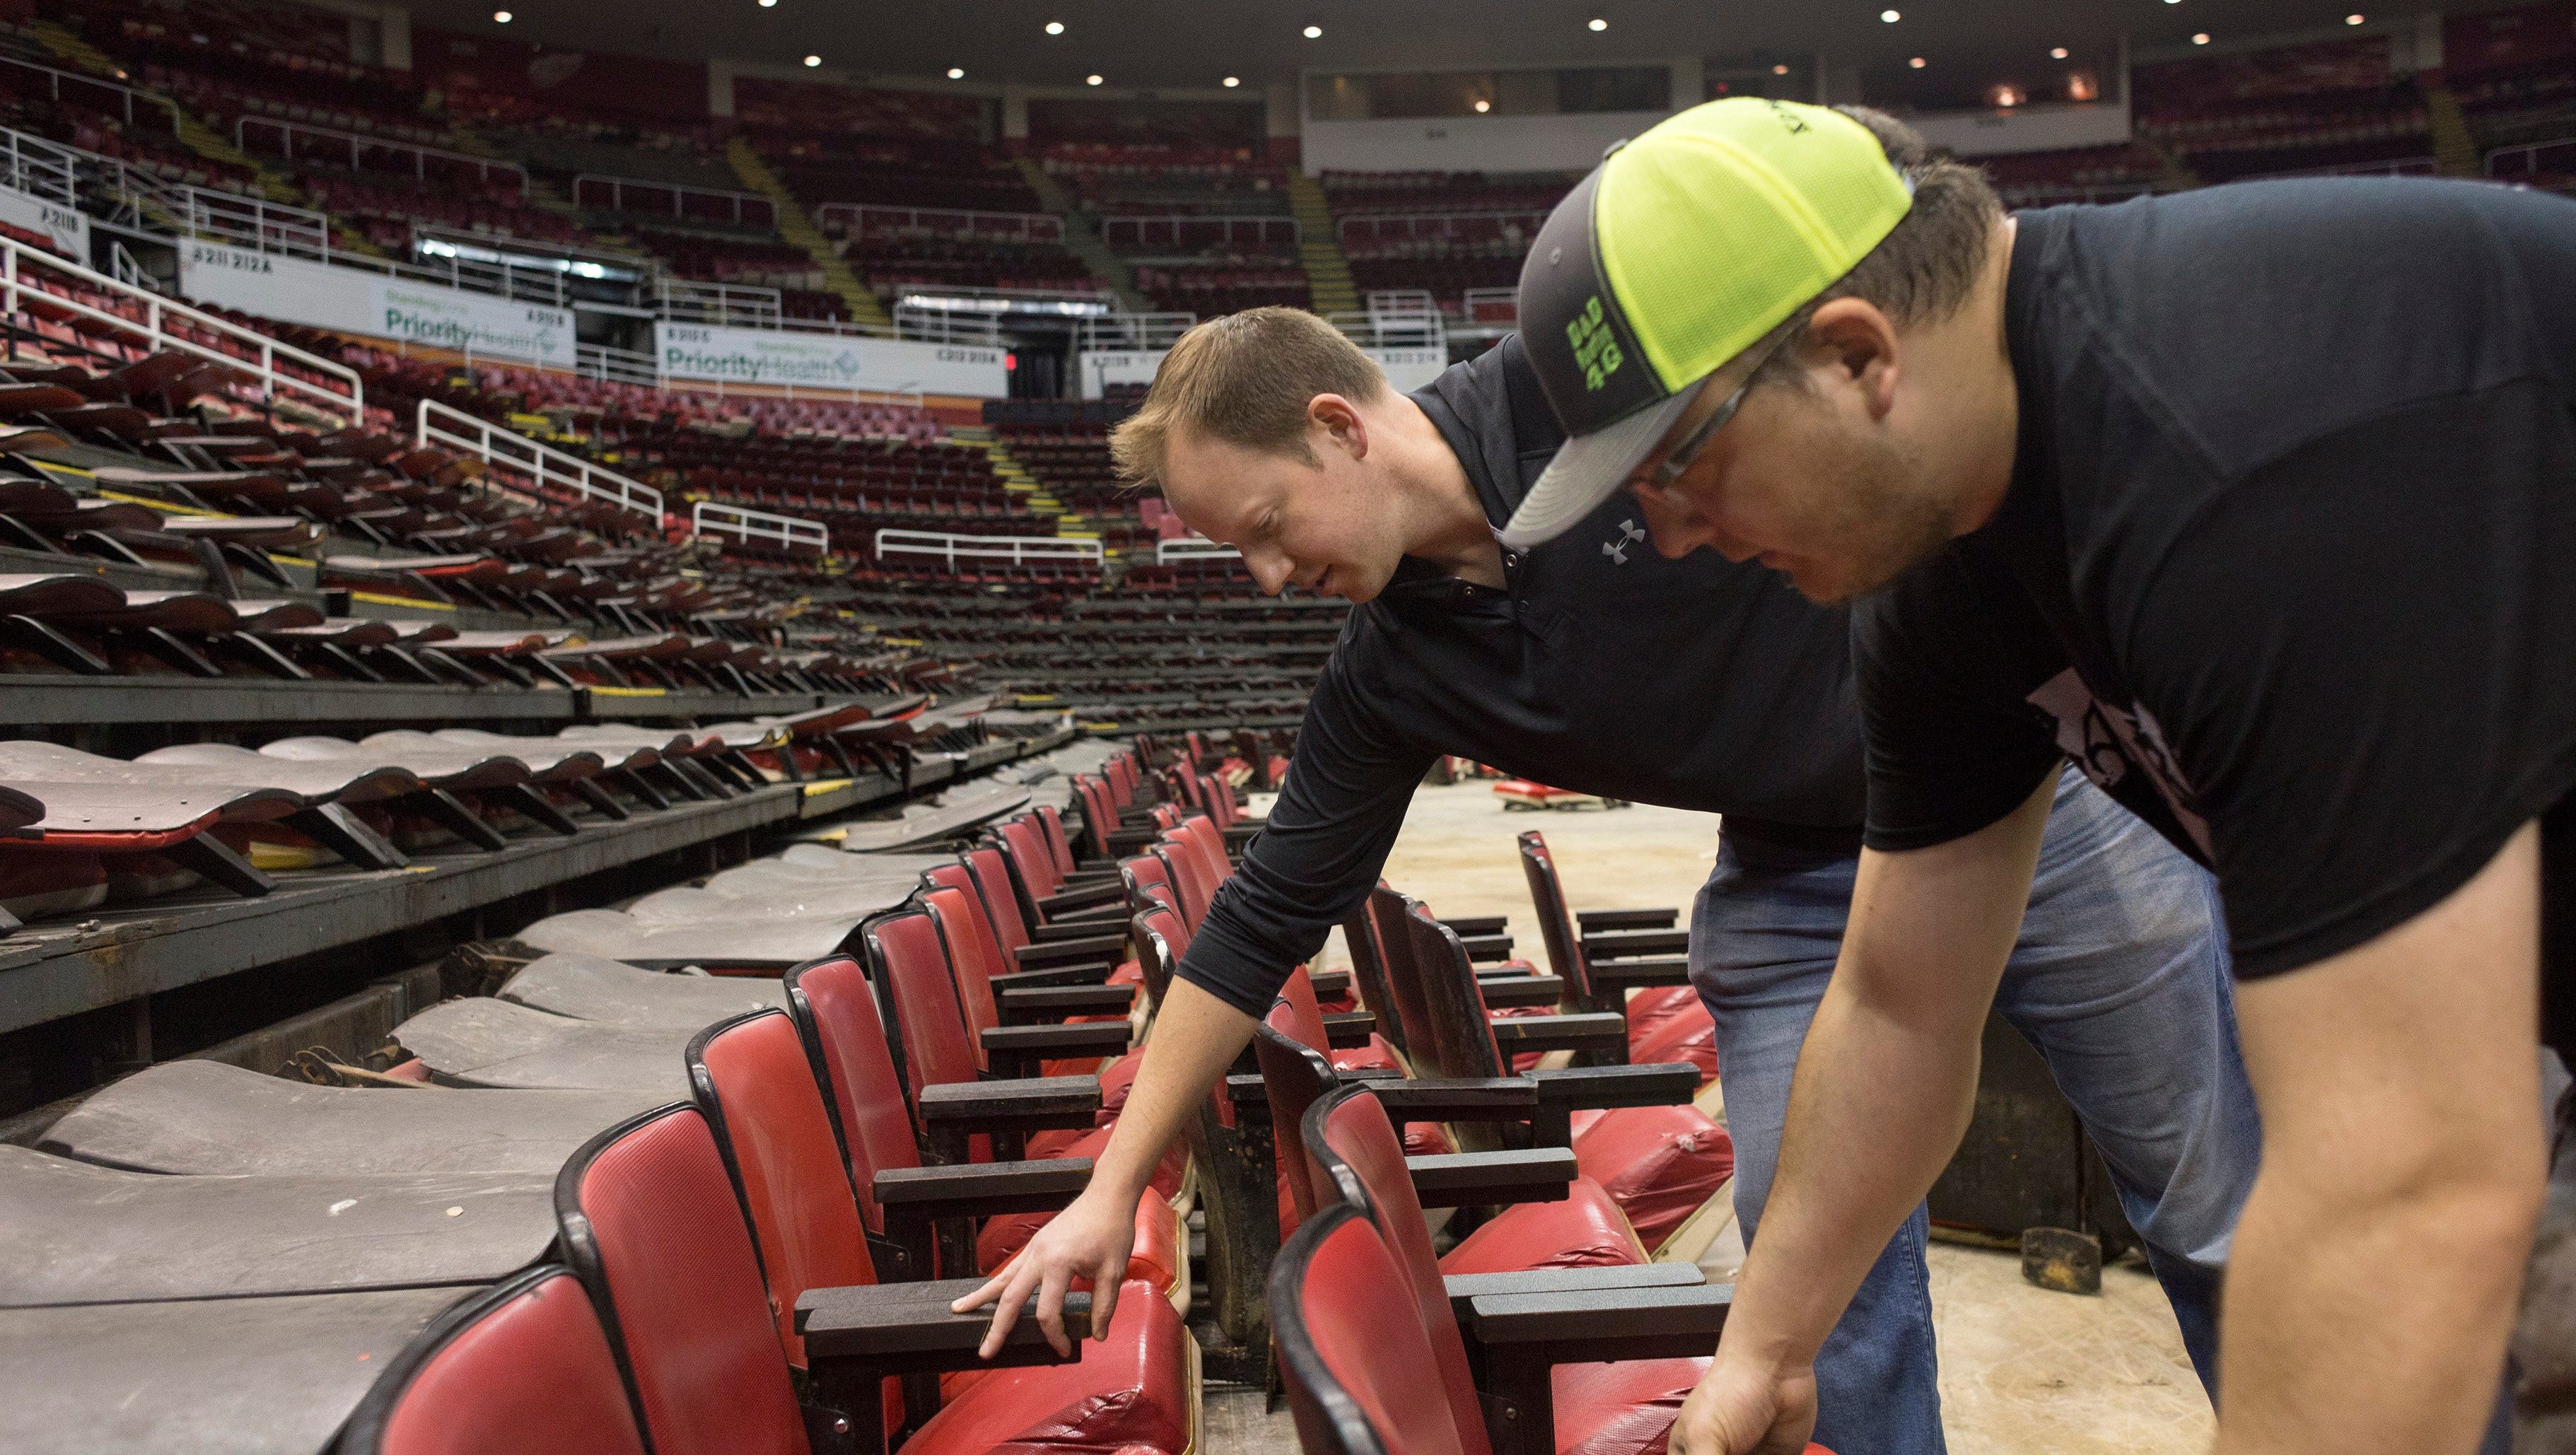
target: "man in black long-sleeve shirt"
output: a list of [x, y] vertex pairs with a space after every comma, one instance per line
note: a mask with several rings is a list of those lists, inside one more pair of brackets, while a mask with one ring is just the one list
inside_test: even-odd
[[[1007, 1311], [1037, 1288], [1042, 1309], [1073, 1275], [1113, 1289], [1139, 1189], [1179, 1120], [1240, 1048], [1290, 968], [1312, 955], [1373, 886], [1424, 771], [1445, 751], [1577, 790], [1725, 815], [1718, 864], [1693, 913], [1693, 977], [1715, 1018], [1743, 1226], [1754, 1231], [1773, 1168], [1796, 1053], [1836, 956], [1860, 842], [1865, 792], [1844, 610], [1811, 605], [1765, 569], [1702, 556], [1663, 560], [1616, 502], [1566, 537], [1526, 554], [1503, 551], [1494, 536], [1563, 440], [1516, 338], [1407, 397], [1388, 388], [1367, 358], [1311, 314], [1274, 309], [1230, 316], [1192, 332], [1164, 366], [1145, 408], [1116, 442], [1130, 475], [1158, 483], [1187, 522], [1237, 547], [1267, 590], [1292, 582], [1357, 604], [1310, 703], [1281, 799], [1182, 961], [1136, 1087], [1088, 1191], [993, 1286]], [[2258, 1153], [2250, 1100], [2236, 1056], [2224, 954], [2208, 877], [2072, 775], [2060, 796], [2002, 1008], [2040, 1044], [2113, 1168], [2201, 1369], [2210, 1368], [2213, 1281]], [[1825, 1444], [1870, 1452], [1937, 1452], [1941, 1446], [1920, 1207], [1875, 1268], [1819, 1364]]]

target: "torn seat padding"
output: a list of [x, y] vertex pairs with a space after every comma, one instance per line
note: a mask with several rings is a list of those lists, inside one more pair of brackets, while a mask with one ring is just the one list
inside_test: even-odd
[[1596, 1179], [1580, 1175], [1569, 1185], [1567, 1197], [1560, 1201], [1511, 1204], [1439, 1259], [1443, 1275], [1516, 1271], [1543, 1268], [1636, 1265], [1648, 1259], [1626, 1216]]

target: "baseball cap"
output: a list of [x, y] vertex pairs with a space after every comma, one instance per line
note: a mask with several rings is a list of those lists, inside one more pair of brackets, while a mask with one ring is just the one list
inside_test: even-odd
[[1551, 213], [1525, 262], [1519, 287], [1519, 330], [1550, 405], [1570, 436], [1500, 534], [1505, 545], [1525, 549], [1565, 532], [1619, 490], [1689, 406], [1703, 381], [1848, 272], [1892, 230], [1912, 206], [1911, 187], [1866, 126], [1828, 108], [1760, 98], [1732, 98], [1685, 109], [1611, 152]]

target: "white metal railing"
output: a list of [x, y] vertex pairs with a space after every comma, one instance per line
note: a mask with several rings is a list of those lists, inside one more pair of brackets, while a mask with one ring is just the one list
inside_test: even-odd
[[909, 339], [999, 347], [1003, 342], [1000, 314], [961, 312], [925, 306], [906, 300], [897, 302], [891, 313], [897, 336]]
[[252, 149], [248, 137], [253, 129], [273, 133], [277, 141], [276, 154], [289, 159], [309, 159], [315, 152], [295, 148], [296, 137], [315, 138], [330, 144], [329, 151], [346, 151], [351, 170], [362, 170], [362, 157], [371, 151], [407, 156], [416, 181], [428, 181], [431, 161], [440, 162], [442, 172], [473, 169], [478, 181], [488, 185], [496, 172], [513, 182], [524, 197], [527, 185], [527, 171], [519, 163], [371, 135], [262, 116], [245, 115], [235, 120], [234, 145], [246, 154]]
[[730, 536], [747, 545], [755, 543], [770, 545], [792, 553], [808, 551], [820, 555], [829, 549], [829, 532], [820, 522], [707, 501], [693, 503], [692, 526], [697, 534]]
[[418, 406], [415, 438], [423, 445], [436, 444], [481, 460], [494, 469], [524, 480], [524, 485], [486, 477], [487, 483], [541, 499], [558, 492], [578, 500], [648, 516], [658, 525], [663, 515], [663, 493], [625, 475], [551, 447], [434, 400], [423, 399]]
[[998, 316], [1015, 313], [1075, 317], [1097, 316], [1115, 311], [1114, 297], [1098, 286], [1051, 288], [962, 286], [902, 284], [897, 285], [897, 304], [923, 312], [937, 311]]
[[1081, 352], [1123, 351], [1148, 351], [1168, 348], [1199, 321], [1195, 312], [1158, 312], [1154, 313], [1118, 313], [1079, 319], [1076, 326], [1076, 347]]
[[1051, 213], [996, 212], [829, 202], [815, 209], [813, 217], [818, 227], [842, 226], [863, 236], [888, 232], [908, 232], [999, 241], [1038, 242], [1060, 241], [1063, 235], [1063, 219]]
[[658, 317], [675, 322], [767, 328], [778, 328], [784, 319], [782, 290], [772, 287], [680, 279], [661, 274], [656, 279], [652, 304]]
[[1218, 559], [1241, 559], [1241, 553], [1237, 548], [1202, 537], [1193, 536], [1158, 541], [1155, 550], [1156, 564], [1162, 565], [1180, 561]]
[[1180, 255], [1215, 247], [1296, 248], [1303, 237], [1296, 218], [1273, 215], [1209, 215], [1175, 214], [1159, 216], [1104, 216], [1099, 223], [1102, 240], [1109, 247], [1135, 253], [1149, 253], [1158, 248]]
[[577, 206], [642, 214], [664, 212], [663, 199], [667, 199], [668, 215], [676, 219], [764, 226], [775, 226], [775, 202], [762, 194], [594, 173], [580, 173], [573, 178], [573, 200]]
[[0, 183], [67, 208], [77, 208], [80, 152], [29, 134], [0, 128]]
[[1396, 242], [1509, 240], [1515, 227], [1524, 239], [1535, 236], [1551, 213], [1548, 207], [1470, 211], [1399, 213], [1357, 213], [1341, 217], [1336, 225], [1338, 239], [1345, 247]]
[[875, 549], [878, 557], [901, 556], [941, 559], [952, 571], [962, 561], [1001, 561], [1013, 564], [1079, 562], [1097, 566], [1105, 559], [1100, 541], [1053, 537], [974, 536], [885, 528], [875, 532]]
[[1446, 346], [1446, 321], [1428, 290], [1391, 290], [1368, 294], [1368, 308], [1357, 312], [1338, 312], [1328, 315], [1328, 321], [1364, 348], [1437, 348]]
[[153, 276], [120, 239], [111, 239], [109, 260], [113, 276], [120, 282], [132, 287], [157, 294], [167, 291], [160, 280]]
[[45, 309], [106, 325], [106, 332], [137, 336], [152, 349], [181, 351], [251, 377], [270, 406], [288, 400], [356, 426], [364, 425], [364, 387], [354, 369], [277, 341], [199, 309], [64, 260], [49, 252], [0, 236], [0, 312], [28, 313], [27, 294], [43, 294]]
[[2576, 138], [2560, 139], [2500, 148], [2489, 152], [2485, 157], [2484, 170], [2488, 178], [2499, 181], [2528, 180], [2543, 176], [2576, 171]]
[[1517, 288], [1472, 288], [1463, 291], [1462, 308], [1466, 322], [1471, 325], [1512, 327], [1517, 325]]
[[651, 353], [586, 343], [576, 343], [576, 376], [607, 382], [661, 388], [665, 383], [659, 371], [657, 356]]
[[326, 213], [249, 196], [185, 186], [168, 188], [161, 204], [173, 212], [173, 220], [191, 235], [223, 241], [256, 251], [281, 253], [328, 262], [335, 261], [331, 220]]
[[139, 88], [6, 56], [0, 56], [0, 65], [21, 71], [38, 73], [48, 78], [48, 91], [52, 100], [61, 101], [65, 84], [117, 95], [124, 122], [131, 127], [135, 122], [138, 101], [147, 109], [158, 108], [166, 114], [174, 133], [179, 129], [180, 113], [178, 105], [170, 99]]

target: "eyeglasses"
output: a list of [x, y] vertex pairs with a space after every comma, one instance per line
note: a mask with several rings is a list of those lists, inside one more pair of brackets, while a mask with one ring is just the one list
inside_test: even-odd
[[1711, 439], [1738, 411], [1770, 360], [1787, 342], [1791, 334], [1783, 334], [1764, 348], [1741, 384], [1707, 417], [1675, 444], [1647, 481], [1659, 490], [1667, 490], [1692, 467]]

